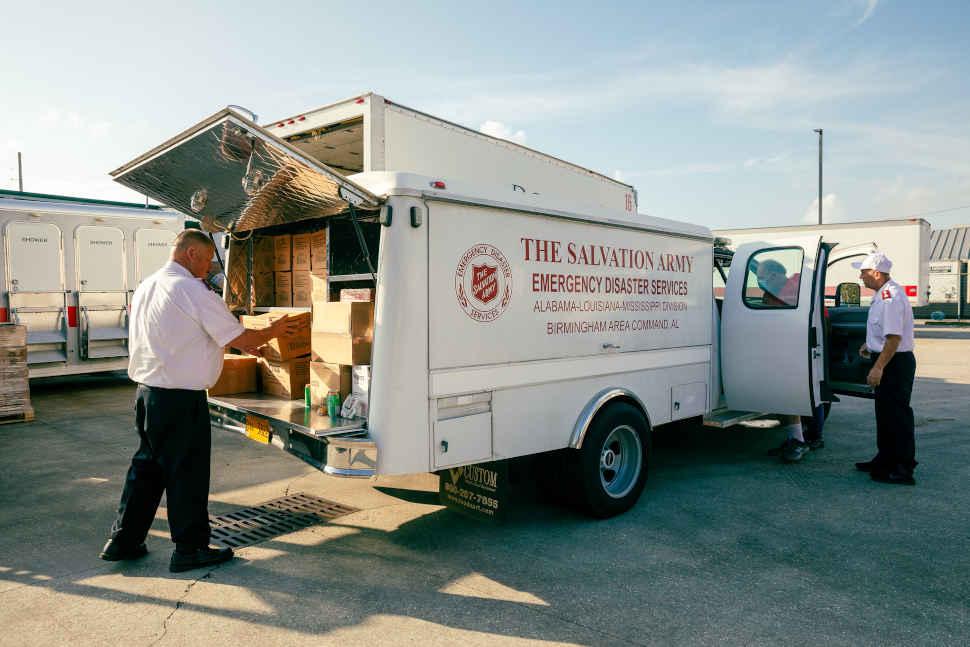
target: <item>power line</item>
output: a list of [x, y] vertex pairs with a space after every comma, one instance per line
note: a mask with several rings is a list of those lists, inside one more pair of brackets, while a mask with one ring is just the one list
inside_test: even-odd
[[922, 213], [912, 214], [912, 217], [919, 217], [929, 215], [933, 215], [959, 210], [970, 208], [970, 204], [966, 205], [953, 207], [935, 211], [924, 212]]

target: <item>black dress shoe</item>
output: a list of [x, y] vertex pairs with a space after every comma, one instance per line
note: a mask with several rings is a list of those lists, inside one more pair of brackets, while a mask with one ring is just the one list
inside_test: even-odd
[[148, 553], [146, 544], [142, 543], [136, 546], [128, 546], [111, 539], [104, 546], [99, 556], [102, 560], [109, 561], [120, 561], [137, 559], [144, 556]]
[[169, 572], [175, 573], [213, 565], [225, 562], [233, 558], [234, 554], [231, 548], [219, 548], [203, 547], [190, 552], [185, 552], [173, 551], [170, 562]]
[[884, 483], [902, 485], [915, 485], [916, 483], [912, 475], [898, 470], [894, 470], [889, 472], [881, 471], [874, 471], [870, 473], [870, 478], [875, 481]]

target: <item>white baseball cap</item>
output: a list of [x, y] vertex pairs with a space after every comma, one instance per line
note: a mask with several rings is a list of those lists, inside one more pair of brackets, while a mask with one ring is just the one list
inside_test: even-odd
[[892, 261], [883, 253], [879, 251], [873, 251], [866, 256], [862, 261], [851, 263], [852, 267], [862, 270], [871, 269], [884, 273], [889, 273], [892, 266]]

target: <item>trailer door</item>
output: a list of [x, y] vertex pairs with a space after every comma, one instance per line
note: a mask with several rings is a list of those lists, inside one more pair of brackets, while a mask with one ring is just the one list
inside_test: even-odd
[[150, 275], [159, 269], [168, 261], [176, 235], [174, 231], [160, 229], [142, 228], [135, 231], [136, 275], [136, 280], [139, 284]]
[[11, 313], [11, 321], [27, 326], [28, 364], [33, 365], [67, 362], [68, 354], [68, 330], [71, 317], [65, 295], [62, 239], [59, 227], [53, 223], [15, 221], [7, 223], [5, 230], [7, 291]]
[[795, 238], [785, 244], [756, 242], [741, 245], [734, 256], [726, 284], [722, 315], [721, 366], [726, 403], [730, 409], [810, 416], [821, 399], [821, 383], [824, 378], [823, 343], [820, 314], [821, 288], [824, 284], [825, 261], [819, 263], [820, 255], [825, 253], [820, 236]]
[[81, 225], [75, 232], [78, 314], [79, 352], [82, 360], [127, 357], [127, 317], [128, 296], [126, 283], [125, 236], [120, 228], [109, 226]]
[[329, 167], [307, 157], [296, 148], [229, 109], [225, 109], [111, 173], [115, 180], [185, 214], [194, 214], [208, 231], [232, 230], [239, 232], [297, 221], [340, 214], [351, 206], [375, 211], [381, 204], [377, 197]]

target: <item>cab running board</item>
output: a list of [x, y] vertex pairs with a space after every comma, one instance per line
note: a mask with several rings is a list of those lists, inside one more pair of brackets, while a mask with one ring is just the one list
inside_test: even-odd
[[711, 412], [704, 418], [703, 422], [705, 426], [717, 428], [727, 428], [758, 417], [764, 414], [758, 412], [742, 411], [726, 409], [721, 408]]

